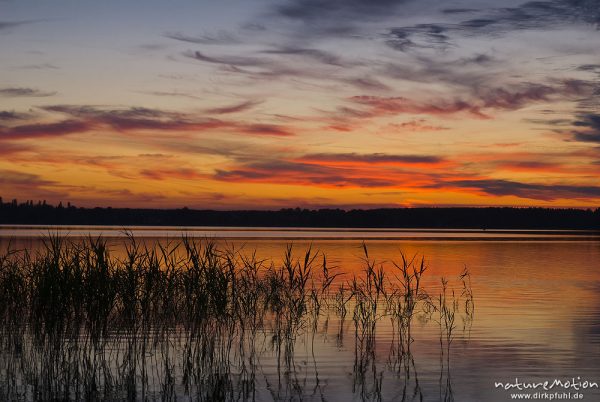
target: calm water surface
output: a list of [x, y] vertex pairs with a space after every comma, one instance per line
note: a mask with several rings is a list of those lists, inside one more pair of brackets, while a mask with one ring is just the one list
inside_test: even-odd
[[[282, 376], [273, 352], [264, 347], [259, 359], [255, 399], [262, 400], [405, 400], [508, 401], [512, 392], [494, 388], [494, 382], [514, 383], [516, 378], [525, 383], [572, 379], [600, 383], [600, 237], [592, 232], [532, 231], [361, 230], [242, 228], [149, 228], [131, 227], [125, 229], [147, 242], [176, 240], [182, 235], [211, 238], [217, 242], [249, 253], [255, 250], [259, 257], [281, 262], [286, 245], [291, 243], [299, 255], [310, 246], [324, 253], [330, 263], [346, 273], [338, 281], [345, 281], [363, 269], [362, 241], [366, 243], [370, 255], [392, 275], [394, 269], [391, 261], [400, 261], [400, 254], [424, 256], [428, 267], [424, 286], [435, 296], [441, 276], [451, 278], [450, 285], [457, 286], [455, 279], [465, 265], [470, 270], [475, 301], [474, 321], [465, 324], [459, 319], [449, 356], [442, 355], [439, 342], [439, 329], [436, 323], [415, 321], [412, 351], [414, 362], [409, 381], [398, 373], [390, 356], [392, 333], [389, 319], [383, 318], [378, 324], [376, 335], [376, 354], [366, 373], [357, 373], [355, 344], [351, 317], [341, 324], [335, 317], [320, 322], [317, 335], [298, 338], [296, 347], [294, 369], [283, 376], [288, 380], [293, 377], [293, 387], [281, 388]], [[0, 247], [4, 248], [10, 241], [14, 247], [35, 250], [41, 246], [41, 237], [51, 232], [72, 236], [106, 236], [113, 251], [118, 254], [122, 249], [124, 229], [115, 227], [78, 227], [62, 228], [0, 226]], [[600, 400], [600, 389], [577, 390], [557, 387], [546, 393], [580, 392], [589, 401]], [[176, 393], [181, 400], [195, 400], [176, 384]], [[341, 327], [347, 335], [341, 341], [338, 335]], [[156, 390], [153, 398], [160, 400], [160, 390]], [[175, 359], [174, 374], [180, 373]]]

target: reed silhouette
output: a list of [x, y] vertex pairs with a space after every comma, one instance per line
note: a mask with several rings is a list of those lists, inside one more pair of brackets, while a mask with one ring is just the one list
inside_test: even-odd
[[[326, 256], [309, 247], [298, 258], [291, 244], [287, 247], [280, 263], [201, 239], [188, 238], [149, 245], [128, 235], [123, 254], [114, 257], [103, 237], [75, 240], [49, 235], [39, 253], [8, 248], [0, 258], [0, 317], [4, 324], [0, 330], [0, 400], [19, 401], [178, 400], [223, 401], [327, 399], [327, 381], [323, 380], [315, 350], [315, 336], [326, 339], [330, 320], [337, 322], [335, 343], [342, 348], [352, 327], [354, 355], [352, 380], [353, 392], [362, 400], [382, 400], [385, 373], [390, 369], [402, 381], [401, 400], [423, 399], [412, 350], [414, 317], [438, 322], [440, 330], [440, 400], [451, 401], [450, 352], [459, 314], [463, 314], [463, 331], [472, 320], [475, 304], [467, 269], [460, 274], [461, 292], [454, 292], [443, 278], [440, 294], [434, 298], [423, 289], [422, 278], [427, 269], [423, 258], [401, 256], [390, 271], [370, 256], [364, 243], [364, 272], [346, 280], [341, 269], [328, 265]], [[384, 363], [378, 356], [377, 337], [378, 322], [390, 319], [394, 337]], [[311, 363], [297, 361], [298, 345], [310, 345], [306, 357]], [[264, 366], [262, 359], [271, 359], [276, 364]]]

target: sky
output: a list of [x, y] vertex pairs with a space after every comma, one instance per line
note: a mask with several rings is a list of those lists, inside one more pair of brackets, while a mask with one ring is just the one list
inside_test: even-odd
[[544, 0], [527, 2], [512, 0], [283, 0], [170, 1], [0, 0], [0, 195], [5, 200], [44, 200], [84, 206], [233, 209], [414, 207], [419, 206], [512, 206], [597, 207], [600, 203], [600, 3], [596, 0]]

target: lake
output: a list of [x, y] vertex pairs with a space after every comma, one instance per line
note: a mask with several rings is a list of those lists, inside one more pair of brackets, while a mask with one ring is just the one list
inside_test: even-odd
[[[519, 392], [537, 394], [537, 399], [565, 399], [581, 393], [585, 400], [598, 400], [600, 377], [600, 236], [593, 232], [561, 231], [398, 230], [266, 228], [86, 227], [53, 228], [33, 226], [2, 226], [0, 230], [0, 248], [5, 249], [9, 243], [16, 249], [41, 250], [43, 237], [49, 234], [59, 234], [75, 240], [89, 235], [105, 237], [114, 256], [123, 257], [128, 232], [144, 244], [176, 242], [184, 235], [205, 241], [212, 240], [220, 247], [239, 250], [244, 256], [255, 252], [257, 259], [282, 264], [286, 247], [291, 244], [294, 255], [301, 256], [310, 247], [326, 256], [328, 265], [339, 274], [332, 286], [349, 283], [354, 275], [360, 276], [365, 267], [364, 243], [370, 260], [393, 281], [399, 270], [392, 264], [401, 262], [401, 255], [423, 257], [427, 266], [422, 284], [434, 301], [441, 291], [440, 278], [448, 278], [448, 292], [455, 290], [457, 301], [461, 290], [460, 274], [466, 266], [470, 273], [474, 310], [471, 316], [457, 312], [455, 326], [449, 343], [435, 317], [415, 316], [410, 332], [409, 353], [399, 353], [397, 333], [390, 317], [385, 314], [378, 318], [371, 343], [364, 349], [363, 339], [357, 335], [351, 311], [345, 318], [323, 310], [313, 330], [302, 328], [294, 339], [291, 356], [284, 361], [274, 343], [273, 328], [266, 324], [260, 327], [251, 347], [252, 355], [248, 367], [237, 364], [227, 375], [226, 386], [214, 381], [212, 396], [188, 385], [185, 351], [187, 335], [176, 330], [152, 350], [142, 352], [139, 358], [145, 362], [144, 371], [134, 371], [135, 392], [117, 398], [128, 400], [306, 400], [347, 401], [351, 400], [506, 401], [521, 387], [536, 386]], [[0, 394], [23, 400], [43, 400], [39, 389], [44, 363], [25, 333], [17, 347], [12, 335], [4, 331], [0, 356]], [[124, 337], [107, 346], [106, 356], [119, 356], [128, 340]], [[118, 363], [109, 359], [104, 372], [118, 373]], [[238, 362], [247, 358], [233, 351], [227, 359]], [[66, 399], [86, 399], [66, 392]], [[230, 392], [221, 394], [218, 387], [227, 388]], [[102, 389], [105, 379], [96, 386]]]

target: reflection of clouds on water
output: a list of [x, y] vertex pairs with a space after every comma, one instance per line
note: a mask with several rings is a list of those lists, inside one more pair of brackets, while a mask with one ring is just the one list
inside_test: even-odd
[[[38, 378], [25, 400], [36, 400], [31, 391], [48, 398], [50, 392], [80, 392], [102, 392], [125, 399], [144, 395], [150, 399], [162, 395], [197, 395], [199, 400], [237, 399], [242, 400], [349, 400], [412, 400], [414, 395], [422, 395], [424, 401], [451, 400], [477, 401], [484, 394], [489, 401], [505, 400], [491, 388], [493, 380], [508, 380], [517, 375], [521, 378], [562, 377], [574, 375], [593, 376], [599, 361], [597, 320], [600, 310], [598, 273], [582, 268], [597, 256], [598, 248], [589, 243], [524, 244], [520, 243], [416, 243], [376, 242], [369, 246], [369, 254], [385, 266], [387, 276], [392, 274], [391, 260], [399, 261], [398, 248], [425, 251], [433, 266], [424, 276], [423, 285], [434, 299], [439, 292], [438, 275], [455, 276], [466, 261], [473, 270], [473, 282], [477, 313], [472, 322], [463, 329], [462, 313], [455, 317], [451, 347], [440, 352], [440, 313], [416, 314], [410, 325], [412, 341], [406, 344], [406, 326], [390, 320], [390, 306], [378, 305], [374, 330], [370, 336], [370, 316], [365, 314], [366, 321], [355, 322], [355, 301], [345, 303], [345, 317], [332, 292], [330, 303], [322, 302], [317, 322], [310, 309], [300, 315], [301, 321], [294, 323], [294, 316], [281, 315], [277, 324], [277, 311], [262, 312], [249, 298], [241, 303], [247, 311], [237, 318], [234, 331], [226, 324], [233, 320], [185, 321], [178, 326], [178, 314], [163, 314], [161, 320], [172, 323], [162, 329], [145, 320], [127, 321], [123, 310], [109, 321], [105, 333], [101, 326], [84, 324], [88, 318], [84, 315], [56, 327], [55, 331], [41, 338], [33, 326], [23, 326], [29, 315], [20, 313], [11, 325], [0, 329], [0, 341], [6, 353], [0, 356], [2, 392], [22, 392], [19, 381], [24, 378]], [[346, 261], [358, 258], [359, 243], [326, 241], [313, 243], [344, 271]], [[244, 252], [257, 248], [257, 260], [274, 255], [279, 265], [284, 243], [246, 242]], [[509, 293], [512, 282], [523, 280], [538, 288], [513, 287], [516, 294]], [[99, 298], [83, 298], [80, 307], [91, 310]], [[110, 334], [100, 338], [78, 337], [87, 331]], [[168, 293], [155, 293], [154, 302], [159, 307]], [[306, 243], [296, 243], [294, 249], [302, 255]], [[372, 308], [372, 300], [365, 298], [362, 308]], [[503, 256], [502, 265], [494, 266], [494, 257]], [[140, 247], [151, 246], [153, 241], [140, 241]], [[288, 339], [285, 328], [290, 328], [295, 335]], [[349, 274], [340, 279], [348, 286]], [[544, 266], [544, 272], [535, 271], [535, 266]], [[1, 269], [0, 277], [6, 278], [7, 270]], [[451, 283], [458, 290], [459, 280]], [[353, 292], [346, 287], [346, 298]], [[358, 268], [350, 272], [360, 275]]]

